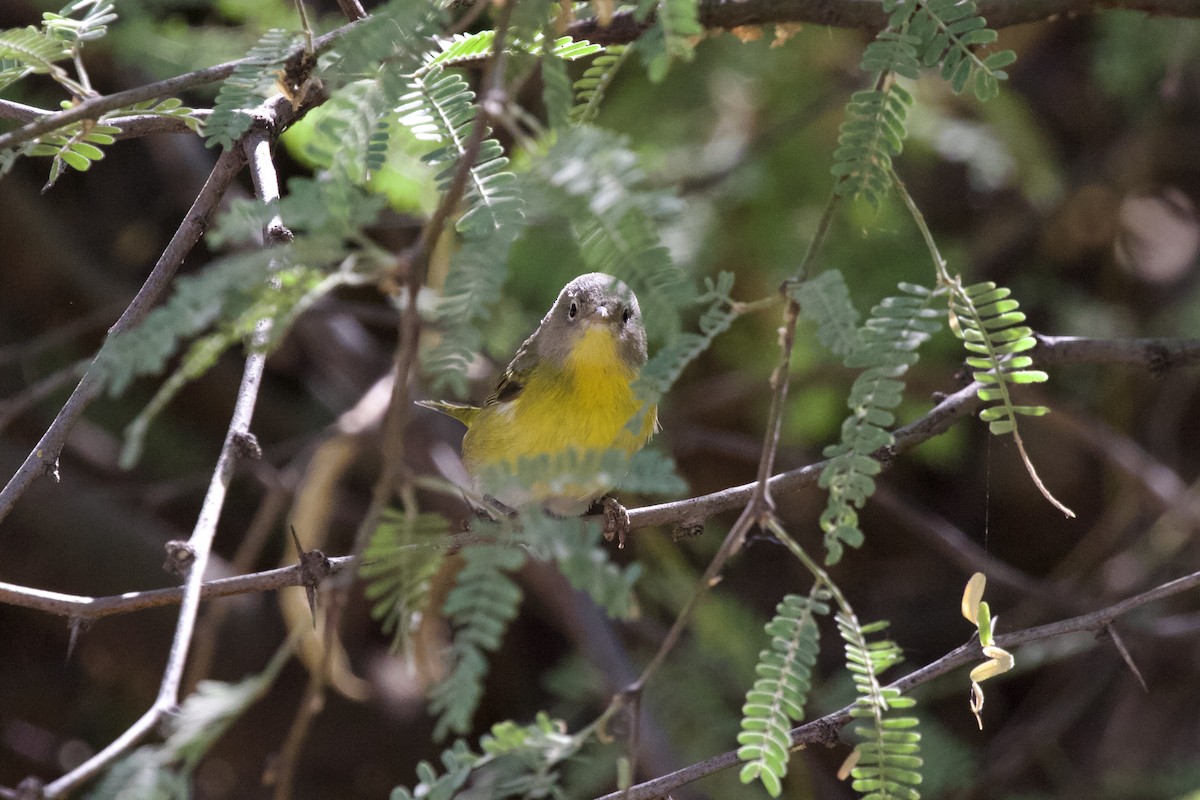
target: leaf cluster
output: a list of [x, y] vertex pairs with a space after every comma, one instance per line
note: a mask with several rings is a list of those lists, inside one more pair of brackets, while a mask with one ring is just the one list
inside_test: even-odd
[[915, 717], [893, 713], [914, 707], [915, 700], [900, 694], [898, 690], [881, 686], [879, 675], [903, 659], [899, 646], [890, 640], [868, 638], [886, 628], [886, 623], [860, 624], [853, 614], [843, 610], [834, 615], [844, 643], [847, 668], [851, 673], [858, 697], [850, 716], [864, 723], [852, 728], [859, 739], [855, 752], [857, 759], [850, 773], [853, 779], [852, 787], [867, 800], [918, 800], [920, 795], [915, 787], [921, 782], [918, 723]]
[[889, 190], [892, 160], [900, 154], [907, 134], [906, 117], [914, 102], [912, 94], [898, 82], [897, 77], [916, 80], [924, 68], [940, 65], [940, 74], [957, 94], [969, 87], [981, 102], [996, 96], [1000, 80], [1008, 78], [1004, 68], [1016, 61], [1013, 51], [1000, 51], [981, 58], [976, 49], [994, 42], [998, 35], [986, 25], [973, 0], [885, 0], [884, 7], [890, 21], [863, 53], [861, 68], [873, 76], [873, 88], [854, 93], [847, 105], [832, 169], [836, 191], [847, 197], [863, 197], [876, 207]]
[[419, 613], [426, 605], [433, 577], [444, 561], [443, 551], [437, 545], [450, 533], [448, 520], [440, 514], [416, 513], [388, 509], [370, 538], [364, 551], [359, 573], [365, 582], [365, 596], [372, 602], [371, 615], [392, 638], [393, 652], [403, 652]]
[[1001, 435], [1016, 431], [1018, 415], [1040, 416], [1050, 412], [1045, 406], [1015, 405], [1011, 392], [1011, 386], [1045, 382], [1049, 378], [1044, 371], [1032, 369], [1034, 359], [1026, 353], [1037, 346], [1032, 329], [1023, 324], [1026, 318], [1010, 290], [989, 281], [965, 287], [956, 283], [951, 293], [951, 327], [970, 354], [966, 362], [973, 370], [973, 379], [985, 385], [977, 392], [980, 399], [992, 405], [980, 411], [980, 418], [988, 424], [992, 434]]
[[674, 61], [691, 61], [695, 44], [704, 32], [699, 20], [699, 0], [639, 0], [635, 12], [635, 18], [640, 22], [645, 22], [654, 14], [653, 25], [639, 37], [636, 47], [640, 51], [650, 81], [661, 82]]
[[759, 779], [772, 797], [780, 796], [791, 746], [789, 729], [802, 719], [819, 648], [819, 635], [815, 616], [829, 614], [828, 592], [816, 589], [809, 597], [788, 593], [777, 606], [776, 615], [765, 627], [771, 644], [760, 653], [756, 671], [759, 676], [747, 694], [743, 705], [738, 757], [744, 764], [739, 774], [743, 784]]
[[252, 110], [274, 92], [285, 62], [299, 42], [298, 34], [280, 29], [271, 29], [266, 32], [237, 65], [232, 73], [222, 84], [211, 113], [203, 125], [206, 146], [229, 149], [253, 124]]
[[441, 755], [444, 772], [440, 774], [428, 761], [421, 761], [417, 768], [418, 784], [411, 789], [400, 787], [393, 791], [391, 800], [453, 800], [470, 779], [488, 786], [488, 797], [500, 800], [511, 797], [538, 798], [558, 796], [556, 769], [576, 753], [581, 743], [580, 739], [566, 734], [564, 724], [540, 712], [533, 724], [523, 726], [507, 721], [496, 724], [480, 740], [480, 753], [472, 752], [464, 741], [458, 740]]
[[842, 424], [840, 441], [823, 450], [830, 462], [823, 470], [818, 484], [829, 491], [828, 504], [819, 521], [824, 532], [828, 564], [838, 562], [845, 546], [858, 547], [865, 538], [858, 524], [858, 512], [875, 490], [874, 476], [882, 469], [874, 454], [895, 442], [890, 429], [895, 423], [894, 409], [902, 402], [905, 372], [919, 359], [917, 350], [941, 326], [936, 320], [940, 312], [929, 306], [937, 293], [913, 284], [900, 284], [903, 294], [885, 299], [872, 309], [871, 316], [861, 328], [853, 327], [859, 313], [853, 308], [843, 276], [837, 270], [829, 270], [790, 289], [805, 316], [817, 324], [817, 339], [843, 358], [846, 366], [863, 370], [854, 381], [847, 404], [851, 412]]
[[267, 692], [291, 655], [291, 646], [285, 643], [262, 672], [236, 683], [202, 680], [166, 722], [165, 739], [162, 743], [139, 747], [114, 765], [87, 795], [88, 800], [189, 800], [193, 795], [192, 776], [211, 747], [247, 709]]

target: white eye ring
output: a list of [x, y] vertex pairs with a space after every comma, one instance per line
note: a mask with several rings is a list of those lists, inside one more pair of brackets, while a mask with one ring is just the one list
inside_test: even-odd
[[574, 319], [577, 315], [578, 311], [578, 307], [576, 302], [572, 301], [569, 307], [568, 314], [568, 319]]
[[628, 323], [633, 316], [631, 308], [626, 307], [622, 312], [622, 323]]

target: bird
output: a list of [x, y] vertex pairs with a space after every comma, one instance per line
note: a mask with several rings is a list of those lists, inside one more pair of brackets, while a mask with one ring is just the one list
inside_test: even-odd
[[[631, 456], [642, 448], [658, 429], [657, 406], [639, 397], [633, 386], [647, 360], [647, 341], [639, 303], [633, 291], [621, 279], [595, 271], [575, 278], [566, 284], [534, 332], [522, 344], [488, 398], [479, 406], [442, 401], [417, 401], [421, 405], [454, 417], [468, 428], [462, 441], [462, 460], [477, 493], [512, 510], [536, 504], [557, 517], [582, 515], [621, 478], [611, 474], [554, 476], [556, 458], [615, 450]], [[510, 478], [521, 460], [549, 456], [550, 477], [514, 486], [511, 480], [492, 483], [497, 470]], [[618, 503], [615, 511], [606, 498], [605, 518], [624, 514]]]

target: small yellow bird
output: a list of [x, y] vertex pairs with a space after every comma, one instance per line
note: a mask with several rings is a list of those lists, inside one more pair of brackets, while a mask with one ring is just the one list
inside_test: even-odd
[[538, 327], [519, 349], [494, 390], [480, 407], [436, 401], [418, 403], [450, 415], [468, 426], [462, 445], [463, 462], [479, 491], [514, 509], [536, 502], [558, 517], [583, 514], [593, 501], [605, 493], [621, 476], [599, 475], [583, 478], [577, 475], [519, 487], [486, 485], [489, 468], [517, 465], [518, 459], [617, 450], [631, 455], [641, 449], [657, 428], [657, 408], [646, 407], [631, 388], [647, 358], [646, 336], [637, 298], [627, 285], [613, 276], [598, 272], [582, 275], [567, 283]]

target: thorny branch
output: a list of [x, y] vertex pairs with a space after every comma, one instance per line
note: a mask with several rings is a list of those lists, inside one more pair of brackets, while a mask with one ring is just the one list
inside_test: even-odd
[[[1136, 339], [1113, 340], [1039, 336], [1038, 361], [1043, 364], [1119, 364], [1160, 371], [1162, 352], [1170, 353], [1169, 368], [1200, 363], [1200, 340]], [[99, 598], [62, 594], [0, 582], [0, 603], [39, 610], [81, 620], [91, 620], [179, 602], [181, 589], [158, 589]], [[628, 509], [632, 530], [661, 526], [686, 527], [702, 526], [709, 517], [747, 504], [756, 484], [751, 483], [673, 502]], [[877, 453], [886, 469], [898, 455], [941, 434], [980, 407], [973, 383], [946, 397], [924, 415], [895, 431], [895, 445], [885, 453]], [[204, 585], [202, 599], [268, 591], [304, 584], [305, 579], [298, 565], [212, 581]], [[826, 462], [822, 461], [773, 475], [768, 481], [773, 496], [786, 496], [815, 484]], [[454, 549], [476, 540], [474, 534], [463, 533], [439, 541], [438, 546]], [[345, 570], [353, 560], [349, 555], [330, 559], [331, 575]]]
[[[391, 501], [401, 474], [404, 423], [410, 404], [408, 380], [417, 358], [421, 321], [415, 307], [418, 294], [425, 281], [430, 258], [447, 225], [457, 211], [466, 189], [468, 179], [492, 124], [507, 102], [505, 89], [506, 37], [515, 2], [501, 6], [496, 22], [492, 54], [484, 72], [479, 110], [470, 136], [459, 158], [451, 182], [415, 244], [397, 257], [397, 274], [405, 280], [406, 308], [399, 321], [399, 340], [393, 362], [393, 388], [384, 424], [384, 462], [373, 488], [371, 502], [358, 527], [352, 555], [356, 559], [365, 548], [385, 509]], [[331, 593], [325, 615], [323, 662], [320, 669], [312, 673], [285, 742], [275, 772], [274, 800], [289, 800], [302, 747], [315, 718], [322, 708], [328, 663], [349, 586], [344, 584]]]
[[[107, 334], [111, 337], [132, 329], [141, 323], [166, 292], [177, 269], [200, 239], [225, 192], [245, 163], [246, 157], [239, 146], [222, 153], [199, 194], [139, 291]], [[28, 487], [39, 477], [48, 474], [56, 478], [59, 455], [69, 433], [84, 411], [103, 392], [103, 378], [94, 370], [88, 369], [45, 433], [0, 493], [0, 523], [7, 516]], [[278, 132], [307, 112], [309, 105], [295, 109], [288, 99], [280, 95], [263, 104], [257, 125], [260, 129]]]
[[[188, 575], [183, 588], [171, 599], [180, 603], [177, 625], [155, 702], [137, 721], [111, 743], [82, 764], [41, 789], [38, 795], [46, 800], [63, 797], [98, 774], [137, 743], [178, 706], [185, 666], [204, 590], [204, 576], [228, 488], [245, 441], [251, 438], [249, 428], [267, 360], [264, 346], [270, 336], [271, 320], [260, 320], [248, 345], [249, 349], [228, 430], [193, 531], [186, 543], [176, 542], [170, 552], [180, 555], [176, 563]], [[171, 243], [187, 249], [194, 244], [203, 228], [203, 220], [213, 209], [222, 192], [243, 162], [250, 162], [256, 193], [261, 201], [269, 204], [278, 201], [278, 184], [270, 158], [271, 129], [260, 121], [233, 150], [227, 151], [218, 161], [220, 180], [210, 179], [197, 202], [202, 211], [199, 219], [190, 214]], [[135, 299], [112, 330], [130, 328], [148, 313], [152, 300], [144, 290]], [[175, 250], [170, 246], [146, 285], [154, 284], [154, 296], [161, 293], [182, 256], [176, 261], [167, 258]], [[81, 410], [99, 391], [100, 379], [87, 374], [79, 387], [91, 386], [90, 395], [77, 389], [66, 406]], [[266, 242], [277, 242], [285, 236], [270, 226], [263, 232]], [[277, 107], [281, 115], [290, 104]], [[72, 406], [75, 398], [87, 398]], [[67, 417], [61, 413], [55, 424]], [[61, 603], [65, 598], [47, 598]]]

